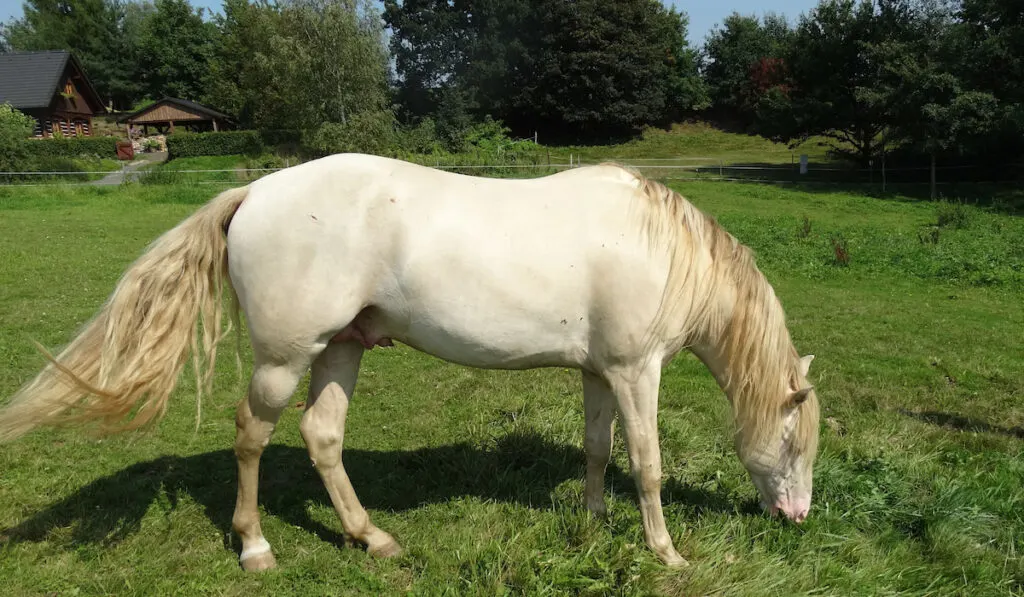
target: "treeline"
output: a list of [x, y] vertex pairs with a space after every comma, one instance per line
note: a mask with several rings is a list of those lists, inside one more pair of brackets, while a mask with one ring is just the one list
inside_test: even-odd
[[712, 34], [705, 45], [703, 74], [715, 113], [746, 130], [786, 142], [820, 135], [837, 141], [838, 150], [863, 164], [886, 153], [898, 159], [919, 156], [960, 160], [986, 158], [999, 162], [1022, 155], [1024, 142], [1024, 6], [1018, 0], [877, 0], [873, 1], [826, 0], [792, 26], [774, 14], [760, 19], [733, 14]]
[[691, 117], [705, 118], [780, 141], [797, 142], [817, 135], [834, 140], [836, 151], [862, 163], [877, 159], [1009, 159], [1024, 154], [1024, 9], [1017, 0], [826, 0], [791, 23], [780, 15], [727, 17], [699, 49], [686, 43], [687, 16], [654, 0], [384, 0], [382, 10], [375, 0], [225, 0], [222, 14], [208, 15], [183, 0], [27, 0], [24, 17], [3, 26], [0, 47], [17, 50], [65, 48], [76, 52], [101, 94], [118, 110], [127, 110], [148, 98], [170, 95], [200, 101], [235, 115], [243, 127], [265, 130], [302, 130], [308, 143], [325, 151], [342, 149], [383, 150], [400, 130], [404, 144], [418, 150], [459, 151], [471, 130], [495, 130], [492, 118], [523, 139], [538, 133], [545, 142], [606, 142]]

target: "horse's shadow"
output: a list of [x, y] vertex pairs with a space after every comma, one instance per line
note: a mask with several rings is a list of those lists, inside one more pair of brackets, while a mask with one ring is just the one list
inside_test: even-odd
[[[535, 434], [513, 434], [502, 438], [491, 448], [482, 448], [464, 443], [406, 451], [344, 450], [345, 467], [365, 508], [380, 510], [403, 511], [466, 496], [512, 502], [539, 509], [552, 508], [551, 492], [564, 481], [583, 478], [585, 458], [580, 448], [556, 443]], [[221, 531], [226, 548], [238, 550], [230, 530], [237, 485], [234, 451], [221, 450], [185, 457], [167, 456], [136, 464], [87, 485], [14, 526], [0, 531], [0, 543], [43, 541], [56, 529], [70, 529], [72, 546], [83, 544], [114, 544], [139, 531], [142, 519], [155, 503], [169, 511], [175, 509], [185, 495], [203, 506], [206, 516]], [[329, 498], [304, 448], [270, 445], [261, 460], [260, 503], [266, 513], [340, 545], [345, 540], [341, 533], [309, 517], [308, 504], [330, 505]], [[703, 512], [755, 512], [754, 504], [734, 504], [725, 493], [689, 486], [669, 478], [663, 487], [663, 501], [683, 501], [698, 515]], [[636, 494], [633, 481], [617, 465], [609, 465], [605, 482], [620, 493]]]

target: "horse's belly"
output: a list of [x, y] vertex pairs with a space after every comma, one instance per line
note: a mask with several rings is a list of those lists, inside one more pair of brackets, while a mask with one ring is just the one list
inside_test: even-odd
[[552, 366], [580, 366], [586, 359], [585, 332], [586, 316], [578, 316], [570, 322], [568, 316], [552, 322], [545, 322], [551, 317], [524, 317], [514, 313], [477, 309], [464, 305], [454, 310], [439, 304], [423, 304], [411, 305], [407, 303], [399, 307], [385, 304], [364, 309], [353, 321], [334, 336], [333, 341], [357, 341], [369, 350], [377, 346], [388, 347], [396, 340], [444, 360], [472, 367], [515, 369]]

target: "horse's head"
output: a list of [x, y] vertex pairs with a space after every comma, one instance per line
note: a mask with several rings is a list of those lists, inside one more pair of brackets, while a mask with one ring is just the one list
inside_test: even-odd
[[788, 518], [798, 523], [806, 518], [810, 508], [812, 492], [812, 471], [817, 449], [819, 408], [814, 390], [806, 378], [813, 355], [808, 355], [799, 360], [796, 370], [786, 374], [779, 387], [784, 388], [784, 395], [778, 397], [777, 406], [763, 411], [754, 419], [747, 418], [746, 424], [737, 430], [737, 448], [741, 460], [751, 476], [761, 498], [761, 505], [773, 514], [781, 512]]

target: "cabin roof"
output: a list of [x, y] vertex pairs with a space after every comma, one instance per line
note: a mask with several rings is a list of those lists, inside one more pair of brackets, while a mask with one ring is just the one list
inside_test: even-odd
[[75, 82], [85, 100], [99, 111], [103, 111], [103, 102], [74, 55], [64, 50], [49, 50], [43, 51], [0, 53], [0, 103], [9, 103], [18, 110], [48, 108], [61, 85], [61, 80], [70, 61], [76, 75]]

